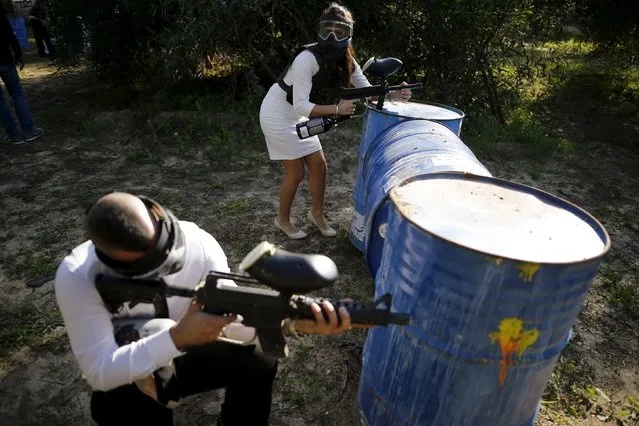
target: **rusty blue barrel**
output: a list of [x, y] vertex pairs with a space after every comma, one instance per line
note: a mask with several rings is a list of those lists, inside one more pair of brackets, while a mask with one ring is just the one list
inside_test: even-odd
[[594, 217], [574, 204], [535, 188], [497, 178], [442, 171], [404, 179], [391, 190], [385, 246], [376, 281], [376, 296], [391, 293], [393, 311], [410, 313], [412, 324], [406, 327], [377, 327], [369, 331], [363, 350], [363, 362], [357, 399], [358, 417], [362, 425], [515, 426], [533, 424], [542, 394], [559, 355], [568, 341], [573, 324], [610, 243], [607, 231]]
[[368, 151], [363, 161], [364, 203], [365, 220], [364, 237], [366, 262], [371, 276], [375, 277], [381, 259], [384, 243], [384, 236], [388, 213], [388, 193], [398, 183], [408, 177], [429, 173], [448, 171], [456, 171], [485, 176], [492, 176], [487, 169], [467, 146], [447, 127], [439, 123], [426, 120], [405, 121], [388, 129], [379, 136], [377, 141]]
[[358, 151], [358, 166], [353, 196], [354, 202], [353, 214], [350, 237], [353, 244], [357, 249], [363, 252], [365, 248], [365, 207], [364, 190], [365, 186], [364, 177], [364, 161], [368, 152], [377, 142], [379, 136], [386, 131], [399, 124], [407, 121], [422, 120], [428, 120], [437, 122], [447, 127], [458, 136], [461, 131], [464, 115], [463, 111], [450, 106], [429, 102], [385, 102], [383, 110], [377, 110], [374, 106], [368, 105], [366, 114], [364, 118], [362, 135]]

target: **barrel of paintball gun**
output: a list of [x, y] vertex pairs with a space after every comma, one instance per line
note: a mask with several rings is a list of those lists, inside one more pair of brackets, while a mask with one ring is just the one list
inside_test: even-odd
[[322, 302], [327, 301], [331, 303], [337, 311], [340, 307], [344, 307], [348, 310], [352, 324], [371, 325], [387, 325], [391, 324], [400, 325], [410, 325], [410, 318], [408, 314], [390, 312], [390, 309], [382, 309], [374, 304], [367, 304], [349, 301], [309, 297], [296, 295], [292, 297], [292, 301], [291, 308], [287, 315], [292, 319], [315, 319], [310, 305], [315, 302], [321, 306]]

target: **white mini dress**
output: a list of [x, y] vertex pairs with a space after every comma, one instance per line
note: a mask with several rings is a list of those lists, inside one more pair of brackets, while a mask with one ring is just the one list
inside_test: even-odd
[[[293, 160], [309, 155], [322, 149], [320, 141], [317, 135], [304, 139], [299, 138], [296, 131], [296, 124], [302, 121], [306, 121], [315, 104], [310, 102], [309, 98], [312, 87], [312, 78], [319, 70], [319, 65], [313, 54], [307, 50], [303, 50], [294, 60], [284, 78], [284, 82], [288, 85], [293, 85], [293, 106], [286, 101], [286, 92], [275, 82], [270, 88], [262, 102], [259, 115], [260, 125], [265, 138], [270, 160]], [[359, 65], [355, 62], [353, 72], [351, 76], [351, 84], [355, 87], [363, 87], [371, 85], [363, 74]]]

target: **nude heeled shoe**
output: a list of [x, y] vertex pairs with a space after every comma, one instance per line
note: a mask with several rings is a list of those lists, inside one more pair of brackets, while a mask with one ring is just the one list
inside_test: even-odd
[[298, 230], [298, 231], [294, 233], [290, 233], [283, 229], [279, 221], [278, 217], [274, 217], [274, 224], [276, 227], [287, 235], [289, 239], [298, 240], [296, 239], [301, 239], [306, 238], [307, 234], [301, 230]]
[[316, 226], [320, 231], [323, 236], [329, 237], [333, 237], [337, 235], [337, 233], [334, 229], [327, 225], [326, 229], [321, 228], [317, 223], [314, 217], [310, 211], [309, 211], [307, 216], [310, 222]]

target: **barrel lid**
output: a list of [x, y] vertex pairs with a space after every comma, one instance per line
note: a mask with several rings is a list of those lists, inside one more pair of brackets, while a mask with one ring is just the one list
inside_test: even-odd
[[393, 189], [390, 198], [403, 216], [417, 226], [426, 231], [452, 243], [493, 256], [537, 263], [576, 263], [602, 256], [609, 250], [610, 240], [605, 228], [593, 217], [584, 210], [565, 200], [532, 187], [496, 178], [451, 172], [429, 174], [407, 179]]
[[[393, 101], [385, 100], [383, 110], [378, 112], [409, 118], [423, 119], [440, 120], [458, 120], [464, 117], [464, 113], [462, 111], [447, 105], [425, 102], [409, 102]], [[374, 102], [370, 108], [375, 109]]]

